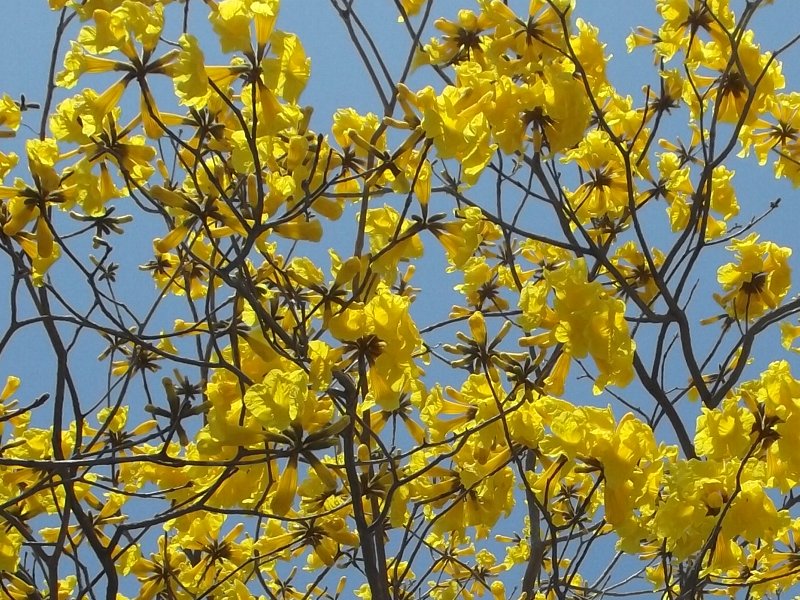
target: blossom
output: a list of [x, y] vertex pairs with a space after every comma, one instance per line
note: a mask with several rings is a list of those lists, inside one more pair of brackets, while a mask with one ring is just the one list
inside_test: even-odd
[[732, 317], [738, 320], [749, 321], [778, 306], [788, 292], [791, 283], [788, 259], [791, 254], [791, 249], [778, 246], [771, 242], [758, 242], [759, 235], [754, 233], [743, 239], [734, 239], [732, 245], [726, 248], [736, 253], [737, 262], [728, 263], [718, 268], [717, 277], [726, 294], [715, 294], [714, 298], [726, 311]]

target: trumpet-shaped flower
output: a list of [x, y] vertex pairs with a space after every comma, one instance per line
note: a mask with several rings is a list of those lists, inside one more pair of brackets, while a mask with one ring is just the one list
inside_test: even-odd
[[791, 254], [791, 248], [780, 247], [771, 242], [758, 242], [759, 236], [754, 233], [743, 239], [735, 239], [728, 249], [736, 253], [737, 262], [725, 264], [718, 269], [718, 280], [725, 290], [725, 294], [715, 294], [715, 299], [726, 311], [733, 318], [746, 321], [751, 320], [776, 307], [788, 292], [791, 283], [788, 259]]

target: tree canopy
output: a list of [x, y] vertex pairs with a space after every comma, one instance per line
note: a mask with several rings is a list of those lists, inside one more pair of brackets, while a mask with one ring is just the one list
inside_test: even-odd
[[[474, 599], [575, 600], [630, 595], [689, 600], [710, 594], [759, 599], [792, 592], [800, 581], [800, 383], [791, 372], [800, 334], [800, 298], [791, 276], [792, 248], [773, 239], [776, 222], [797, 219], [797, 208], [769, 190], [800, 185], [800, 100], [782, 66], [800, 34], [761, 38], [756, 22], [774, 8], [770, 0], [654, 0], [652, 26], [629, 23], [628, 51], [649, 61], [636, 90], [619, 90], [609, 73], [613, 57], [575, 0], [477, 1], [385, 0], [393, 20], [375, 25], [364, 17], [368, 0], [305, 2], [263, 0], [49, 0], [57, 24], [43, 97], [0, 97], [0, 242], [5, 305], [0, 342], [0, 596], [5, 598], [268, 599]], [[313, 66], [298, 35], [281, 28], [281, 10], [330, 20], [374, 92], [370, 111], [345, 106], [321, 115], [303, 94]], [[18, 377], [20, 347], [36, 357], [37, 378]], [[763, 182], [760, 198], [741, 194], [742, 175]]]

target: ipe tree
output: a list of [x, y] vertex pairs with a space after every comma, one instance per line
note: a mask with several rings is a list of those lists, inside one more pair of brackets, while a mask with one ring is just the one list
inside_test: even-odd
[[[613, 58], [599, 31], [572, 1], [312, 0], [50, 0], [55, 31], [40, 87], [0, 99], [0, 237], [3, 303], [0, 351], [0, 596], [7, 598], [419, 599], [572, 600], [636, 595], [687, 600], [712, 594], [758, 599], [792, 592], [800, 578], [800, 382], [792, 375], [800, 302], [791, 274], [792, 240], [781, 225], [799, 218], [791, 190], [800, 183], [800, 93], [789, 91], [797, 32], [759, 32], [783, 7], [765, 0], [655, 0], [650, 24], [626, 23], [628, 52]], [[352, 51], [336, 58], [363, 80], [337, 110], [313, 110], [327, 98], [304, 92], [315, 75], [300, 36], [281, 28], [286, 12], [318, 20]], [[611, 67], [637, 58], [636, 85], [619, 88]]]

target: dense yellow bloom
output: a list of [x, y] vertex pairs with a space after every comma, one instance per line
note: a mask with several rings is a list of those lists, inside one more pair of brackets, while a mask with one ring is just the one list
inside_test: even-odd
[[482, 244], [495, 242], [501, 235], [497, 226], [485, 219], [481, 209], [474, 207], [470, 207], [456, 211], [457, 220], [433, 227], [433, 233], [444, 248], [451, 266], [449, 270], [462, 269], [465, 264]]
[[328, 323], [329, 331], [335, 338], [344, 343], [345, 356], [349, 362], [368, 367], [369, 390], [374, 402], [387, 410], [395, 410], [399, 405], [400, 397], [410, 390], [411, 382], [422, 373], [413, 356], [421, 346], [417, 328], [409, 314], [410, 299], [392, 293], [385, 284], [379, 284], [376, 293], [366, 304], [356, 303], [332, 316]]
[[[667, 211], [673, 231], [679, 231], [687, 227], [692, 217], [691, 194], [693, 187], [689, 179], [690, 168], [680, 166], [680, 159], [674, 153], [664, 153], [659, 161], [659, 170], [666, 175], [659, 182], [659, 192], [670, 202]], [[705, 238], [709, 240], [721, 237], [727, 230], [727, 221], [739, 213], [740, 209], [732, 182], [735, 172], [721, 165], [713, 170], [708, 191], [710, 209], [705, 219]], [[701, 219], [697, 221], [698, 229], [704, 225]]]
[[386, 275], [388, 279], [393, 281], [399, 261], [421, 257], [424, 249], [419, 234], [412, 229], [413, 225], [410, 221], [401, 218], [400, 214], [390, 206], [386, 205], [382, 208], [369, 209], [367, 213], [365, 232], [369, 237], [370, 249], [374, 257], [372, 263], [374, 269], [378, 272]]
[[205, 68], [203, 53], [196, 38], [191, 35], [183, 34], [179, 40], [181, 51], [176, 62], [171, 68], [171, 74], [177, 96], [183, 104], [193, 108], [202, 108], [207, 103], [210, 92], [208, 81], [208, 75]]
[[761, 443], [759, 456], [765, 460], [770, 484], [785, 492], [800, 482], [800, 454], [794, 441], [792, 430], [800, 424], [800, 414], [796, 399], [800, 397], [800, 382], [793, 377], [789, 363], [785, 361], [777, 361], [772, 363], [763, 371], [758, 379], [744, 383], [741, 387], [742, 398], [749, 411], [755, 415], [753, 433], [757, 433]]
[[[66, 175], [60, 175], [54, 168], [61, 157], [55, 140], [47, 138], [43, 140], [31, 139], [26, 142], [28, 165], [33, 181], [30, 186], [21, 179], [16, 179], [14, 187], [0, 187], [0, 199], [5, 201], [3, 205], [5, 221], [2, 228], [4, 234], [14, 238], [33, 261], [35, 267], [46, 269], [57, 257], [59, 252], [55, 243], [51, 224], [46, 217], [49, 207], [54, 206], [68, 208], [72, 205], [76, 191], [75, 185], [70, 185]], [[31, 239], [22, 230], [30, 222], [34, 222], [35, 250], [30, 245]]]
[[599, 29], [579, 18], [575, 22], [577, 32], [572, 36], [571, 45], [587, 79], [592, 93], [597, 96], [603, 96], [607, 94], [609, 85], [606, 76], [606, 63], [609, 57], [605, 52], [605, 44], [598, 40]]
[[527, 140], [531, 140], [534, 151], [549, 155], [564, 151], [579, 142], [589, 122], [589, 106], [581, 83], [560, 63], [545, 66], [541, 77], [530, 84], [517, 84], [512, 77], [503, 74], [495, 84], [495, 101], [489, 114], [493, 137], [502, 151], [511, 154], [521, 149]]
[[307, 375], [302, 371], [285, 372], [274, 370], [269, 372], [263, 382], [255, 384], [249, 388], [244, 397], [244, 402], [250, 412], [262, 425], [265, 429], [278, 433], [287, 428], [293, 423], [301, 424], [301, 418], [306, 412], [305, 407], [309, 393]]
[[734, 486], [735, 464], [716, 461], [687, 461], [678, 463], [671, 468], [667, 480], [669, 496], [654, 516], [654, 524], [657, 535], [666, 541], [668, 549], [681, 559], [699, 550], [709, 535], [716, 522], [715, 518], [729, 500]]
[[360, 114], [353, 108], [338, 109], [333, 117], [332, 133], [339, 146], [345, 149], [349, 149], [355, 156], [363, 160], [375, 150], [382, 152], [387, 151], [387, 143], [385, 133], [379, 131], [380, 119], [373, 113]]
[[565, 402], [546, 399], [540, 404], [539, 411], [550, 415], [548, 424], [553, 435], [542, 443], [543, 449], [552, 456], [562, 453], [571, 460], [586, 461], [588, 471], [598, 470], [603, 474], [605, 518], [616, 530], [622, 547], [637, 551], [639, 542], [646, 534], [646, 524], [637, 515], [637, 509], [643, 513], [654, 510], [662, 474], [664, 451], [658, 448], [651, 428], [628, 413], [616, 424], [610, 409], [572, 406]]
[[[464, 182], [468, 184], [474, 184], [490, 160], [496, 147], [490, 140], [490, 127], [486, 112], [491, 106], [491, 91], [480, 95], [471, 89], [448, 86], [438, 96], [432, 87], [426, 87], [415, 95], [407, 98], [418, 108], [422, 116], [421, 125], [427, 136], [432, 140], [439, 155], [442, 159], [453, 158], [457, 159], [461, 165]], [[407, 88], [401, 88], [401, 94], [408, 95]]]
[[[593, 387], [595, 393], [599, 394], [606, 385], [626, 386], [633, 377], [632, 361], [635, 344], [630, 337], [624, 315], [625, 302], [612, 296], [598, 281], [587, 281], [586, 266], [584, 260], [575, 260], [561, 268], [545, 272], [545, 280], [554, 293], [552, 308], [554, 325], [551, 330], [530, 338], [527, 344], [550, 346], [556, 343], [564, 344], [565, 357], [582, 358], [591, 354], [599, 371]], [[521, 295], [521, 306], [524, 318], [532, 319], [528, 323], [532, 325], [542, 316], [544, 303], [548, 292], [544, 286], [529, 284], [526, 286], [528, 301]]]
[[502, 286], [499, 280], [499, 273], [487, 261], [484, 256], [472, 256], [462, 265], [463, 283], [457, 285], [453, 288], [464, 295], [468, 305], [485, 312], [504, 310], [508, 308], [508, 300], [501, 296]]
[[[732, 48], [727, 37], [699, 46], [701, 55], [698, 59], [702, 65], [716, 71], [719, 75], [709, 76], [698, 74], [694, 76], [695, 87], [708, 90], [703, 99], [704, 104], [712, 99], [716, 104], [715, 111], [721, 121], [735, 123], [740, 121], [747, 125], [753, 125], [761, 114], [771, 108], [776, 92], [785, 86], [781, 63], [768, 53], [762, 54], [759, 46], [755, 43], [753, 31], [747, 29], [742, 36], [737, 37], [737, 46]], [[687, 86], [684, 92], [684, 98], [695, 116], [699, 118], [700, 106], [696, 91]]]
[[568, 200], [578, 222], [583, 224], [594, 218], [618, 219], [625, 214], [629, 206], [628, 175], [619, 152], [606, 132], [595, 130], [588, 133], [575, 149], [566, 152], [563, 162], [574, 162], [587, 173], [588, 181], [573, 191], [566, 192]]
[[150, 559], [140, 557], [132, 568], [132, 572], [136, 575], [142, 586], [139, 592], [138, 599], [143, 600], [151, 600], [164, 590], [171, 589], [177, 585], [177, 575], [182, 571], [188, 569], [189, 565], [186, 555], [178, 549], [167, 543], [165, 536], [160, 536], [158, 540], [159, 551], [150, 555]]
[[758, 242], [759, 236], [754, 233], [743, 239], [735, 239], [728, 249], [736, 253], [737, 263], [726, 263], [718, 269], [717, 277], [726, 294], [715, 294], [716, 301], [727, 311], [730, 316], [738, 320], [751, 320], [776, 307], [788, 292], [791, 283], [788, 259], [791, 254], [791, 249], [778, 246], [771, 242]]
[[712, 410], [702, 406], [702, 413], [697, 420], [695, 439], [695, 447], [698, 453], [713, 459], [720, 460], [727, 458], [744, 457], [750, 449], [753, 442], [755, 418], [752, 413], [739, 405], [738, 399], [731, 397], [725, 400], [720, 407]]
[[[105, 584], [97, 558], [112, 560], [123, 591], [139, 598], [310, 598], [376, 597], [376, 576], [393, 598], [554, 600], [613, 592], [603, 579], [594, 587], [577, 572], [594, 559], [583, 550], [612, 547], [643, 560], [641, 575], [665, 598], [747, 593], [755, 600], [787, 591], [799, 583], [800, 521], [794, 517], [800, 474], [800, 386], [787, 361], [774, 362], [751, 381], [735, 380], [770, 348], [751, 339], [764, 325], [779, 325], [784, 348], [798, 352], [797, 300], [789, 299], [791, 250], [757, 237], [773, 211], [739, 196], [730, 154], [737, 142], [763, 166], [773, 153], [775, 174], [800, 185], [800, 94], [783, 93], [782, 64], [758, 44], [748, 15], [770, 2], [749, 2], [741, 19], [728, 0], [655, 0], [659, 24], [634, 29], [627, 47], [651, 46], [657, 67], [628, 93], [610, 82], [611, 58], [597, 28], [576, 15], [573, 0], [483, 1], [437, 20], [435, 1], [399, 0], [411, 23], [390, 24], [411, 37], [408, 70], [380, 55], [395, 39], [371, 35], [366, 12], [333, 2], [377, 87], [378, 107], [359, 99], [326, 115], [300, 104], [312, 61], [298, 36], [278, 29], [279, 0], [48, 0], [76, 30], [61, 46], [65, 66], [54, 82], [76, 92], [70, 97], [0, 99], [0, 179], [17, 179], [0, 187], [0, 236], [14, 302], [0, 348], [9, 348], [33, 329], [44, 327], [57, 357], [72, 364], [93, 331], [101, 335], [104, 376], [84, 391], [76, 370], [55, 382], [9, 378], [0, 394], [0, 590], [13, 599], [48, 595], [63, 600]], [[717, 269], [720, 337], [704, 341], [694, 331], [709, 279], [695, 274], [724, 240], [735, 257]], [[27, 136], [21, 170], [10, 138], [36, 125], [29, 116], [50, 126]], [[224, 64], [208, 66], [203, 27], [220, 41]], [[72, 306], [60, 282], [90, 288], [89, 303]], [[145, 251], [116, 243], [121, 232], [146, 241]], [[123, 295], [140, 261], [146, 285]], [[428, 44], [414, 36], [423, 20], [436, 30]], [[98, 92], [85, 86], [84, 74], [106, 80]], [[15, 294], [33, 286], [33, 303], [23, 306]], [[688, 404], [703, 383], [709, 386], [702, 405]], [[422, 268], [427, 260], [442, 269], [436, 282]], [[455, 286], [459, 301], [440, 293], [436, 285]], [[631, 561], [614, 559], [614, 582]], [[506, 546], [505, 561], [494, 557], [497, 540]], [[591, 386], [599, 406], [580, 397]]]
[[561, 60], [565, 49], [565, 36], [558, 11], [564, 8], [568, 31], [571, 31], [570, 6], [562, 7], [558, 5], [570, 3], [548, 2], [544, 0], [531, 0], [528, 6], [528, 16], [516, 16], [506, 3], [496, 0], [479, 0], [483, 15], [494, 27], [494, 33], [487, 42], [488, 52], [491, 57], [493, 66], [508, 75], [515, 74], [527, 82], [536, 77], [538, 71], [554, 61]]
[[715, 39], [721, 37], [734, 26], [734, 15], [729, 6], [729, 0], [711, 0], [707, 2], [703, 0], [657, 0], [657, 8], [664, 22], [664, 29], [676, 32], [686, 37], [686, 42], [690, 41], [689, 36], [701, 31], [709, 33]]

